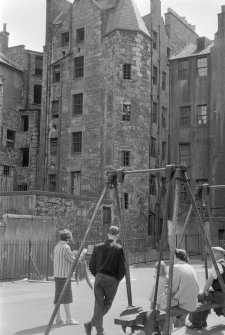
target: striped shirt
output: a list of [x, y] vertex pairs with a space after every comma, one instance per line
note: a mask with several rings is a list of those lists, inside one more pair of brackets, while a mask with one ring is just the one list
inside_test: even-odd
[[71, 267], [75, 258], [72, 252], [70, 247], [66, 241], [61, 241], [55, 246], [54, 251], [54, 277], [63, 278], [67, 278], [71, 269]]

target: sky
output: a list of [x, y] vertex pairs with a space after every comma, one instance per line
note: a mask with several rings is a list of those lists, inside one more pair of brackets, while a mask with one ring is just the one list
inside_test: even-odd
[[[25, 45], [26, 49], [38, 51], [43, 51], [43, 46], [45, 42], [45, 6], [46, 0], [0, 0], [0, 32], [3, 28], [3, 23], [7, 23], [7, 30], [10, 34], [9, 39], [9, 46], [21, 45]], [[169, 7], [171, 8], [181, 16], [185, 16], [188, 22], [189, 23], [196, 26], [196, 33], [201, 36], [205, 36], [210, 39], [214, 39], [214, 35], [217, 30], [217, 14], [221, 12], [221, 6], [225, 4], [225, 0], [161, 0], [162, 18]], [[134, 0], [142, 16], [147, 15], [150, 11], [150, 0]]]

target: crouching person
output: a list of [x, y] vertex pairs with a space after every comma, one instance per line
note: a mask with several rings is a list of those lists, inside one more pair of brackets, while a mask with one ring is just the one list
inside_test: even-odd
[[[215, 268], [214, 269], [214, 265], [209, 272], [209, 277], [206, 282], [202, 292], [201, 291], [201, 296], [204, 296], [208, 291], [211, 303], [223, 303], [225, 298], [221, 288]], [[189, 317], [189, 321], [192, 323], [185, 326], [189, 329], [195, 329], [200, 330], [205, 327], [207, 327], [207, 317], [211, 310], [206, 310], [206, 311], [190, 313]], [[225, 261], [224, 257], [225, 255], [225, 250], [220, 247], [212, 247], [212, 251], [217, 264], [219, 272], [224, 282], [225, 282]], [[223, 315], [222, 308], [216, 308], [214, 310], [218, 316]]]

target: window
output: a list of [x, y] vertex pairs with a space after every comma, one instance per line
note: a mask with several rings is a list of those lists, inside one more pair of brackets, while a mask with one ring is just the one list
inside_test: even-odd
[[129, 194], [125, 192], [124, 195], [124, 208], [127, 209], [129, 208]]
[[162, 89], [165, 90], [166, 90], [166, 79], [167, 75], [166, 77], [166, 72], [162, 72]]
[[122, 156], [122, 162], [121, 162], [123, 166], [130, 166], [130, 151], [123, 151], [121, 152]]
[[125, 121], [130, 121], [131, 111], [131, 105], [127, 103], [124, 103], [123, 106], [122, 120]]
[[202, 125], [207, 123], [207, 105], [198, 105], [197, 108], [197, 123], [198, 125]]
[[76, 78], [83, 77], [84, 73], [84, 57], [82, 56], [78, 57], [77, 56], [74, 60], [74, 78]]
[[34, 103], [37, 104], [41, 104], [41, 98], [42, 90], [42, 86], [40, 85], [34, 85]]
[[84, 40], [84, 36], [85, 36], [84, 32], [85, 32], [84, 28], [79, 28], [81, 29], [77, 29], [76, 32], [76, 42], [79, 43], [83, 42]]
[[71, 194], [79, 196], [80, 194], [81, 196], [81, 171], [74, 171], [72, 172], [71, 173]]
[[179, 163], [185, 165], [189, 166], [191, 162], [191, 158], [190, 143], [183, 143], [179, 144]]
[[155, 222], [156, 218], [154, 213], [152, 212], [150, 212], [149, 215], [148, 230], [148, 235], [151, 236], [155, 234]]
[[15, 146], [15, 138], [16, 132], [12, 130], [8, 129], [7, 130], [7, 135], [6, 144], [7, 148], [14, 148]]
[[54, 118], [58, 118], [59, 116], [59, 100], [55, 100], [53, 101], [52, 102], [52, 117]]
[[49, 174], [48, 177], [48, 181], [49, 191], [51, 192], [55, 192], [56, 190], [56, 174]]
[[198, 77], [203, 77], [207, 76], [207, 57], [203, 57], [205, 58], [198, 58], [197, 61], [197, 73]]
[[24, 132], [28, 131], [29, 127], [29, 119], [28, 115], [25, 115], [21, 116], [21, 130]]
[[157, 85], [158, 79], [158, 68], [154, 66], [153, 67], [153, 76], [152, 81], [153, 79], [153, 84]]
[[166, 123], [167, 125], [166, 121], [167, 113], [167, 108], [163, 107], [162, 108], [162, 127], [165, 128], [166, 128]]
[[128, 80], [132, 79], [131, 78], [131, 64], [123, 64], [123, 79]]
[[17, 186], [17, 191], [27, 191], [28, 190], [28, 186], [27, 183], [21, 182], [23, 183], [19, 183]]
[[180, 61], [178, 64], [178, 79], [181, 80], [188, 79], [188, 73], [189, 65], [187, 60], [185, 61]]
[[81, 93], [73, 95], [73, 115], [81, 115], [83, 111], [83, 93]]
[[156, 138], [152, 137], [151, 138], [151, 156], [156, 158], [156, 152], [157, 154], [156, 145]]
[[153, 31], [152, 34], [153, 32], [152, 37], [153, 48], [156, 49], [157, 49], [157, 32]]
[[4, 165], [3, 168], [3, 175], [5, 176], [9, 176], [10, 174], [10, 167], [6, 165]]
[[109, 207], [103, 206], [103, 224], [111, 225], [111, 208]]
[[152, 117], [152, 121], [153, 123], [157, 123], [158, 117], [158, 104], [154, 102], [153, 103]]
[[61, 39], [61, 45], [62, 47], [66, 47], [69, 46], [69, 32], [64, 32], [63, 34], [62, 32]]
[[22, 158], [22, 166], [24, 167], [28, 167], [29, 165], [29, 148], [21, 148]]
[[150, 181], [149, 179], [150, 185], [150, 194], [152, 195], [156, 195], [156, 176], [151, 174], [150, 177]]
[[58, 138], [57, 137], [55, 138], [50, 138], [50, 155], [54, 156], [58, 155], [57, 154]]
[[82, 132], [75, 132], [73, 133], [72, 134], [72, 152], [75, 153], [81, 153], [82, 151]]
[[43, 76], [42, 75], [43, 59], [43, 57], [41, 56], [36, 56], [35, 59], [35, 75]]
[[167, 144], [164, 140], [162, 143], [162, 161], [165, 161], [166, 159], [166, 152]]
[[180, 126], [186, 127], [191, 125], [191, 107], [189, 106], [183, 106], [185, 107], [180, 107]]
[[218, 229], [218, 239], [221, 240], [225, 240], [225, 229]]
[[60, 82], [60, 65], [55, 65], [57, 66], [53, 66], [53, 82]]

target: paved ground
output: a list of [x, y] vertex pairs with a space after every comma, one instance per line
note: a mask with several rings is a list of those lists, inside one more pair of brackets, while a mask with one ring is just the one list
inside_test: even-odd
[[[51, 282], [45, 283], [23, 281], [0, 283], [0, 335], [36, 335], [43, 334], [51, 316], [54, 308], [52, 301], [54, 293], [54, 284]], [[59, 326], [53, 325], [49, 335], [84, 335], [83, 323], [91, 317], [93, 309], [93, 293], [85, 282], [77, 284], [73, 282], [73, 288], [74, 302], [71, 309], [73, 317], [81, 323], [77, 326]], [[131, 272], [131, 283], [132, 289], [133, 305], [148, 308], [148, 296], [154, 281], [153, 277], [154, 269], [154, 264], [147, 264], [149, 265], [132, 266], [130, 270]], [[119, 289], [112, 308], [105, 318], [104, 323], [106, 335], [122, 335], [123, 332], [120, 326], [114, 324], [114, 320], [127, 306], [126, 286], [124, 279], [120, 284]], [[177, 329], [173, 332], [173, 335], [195, 335], [199, 334], [206, 335], [225, 335], [225, 317], [218, 317], [213, 312], [208, 319], [208, 328], [202, 331], [192, 331], [185, 328]], [[192, 260], [192, 263], [197, 271], [200, 283], [202, 288], [204, 281], [204, 269], [199, 260]], [[126, 334], [130, 334], [129, 327]], [[141, 333], [136, 332], [137, 335]]]

